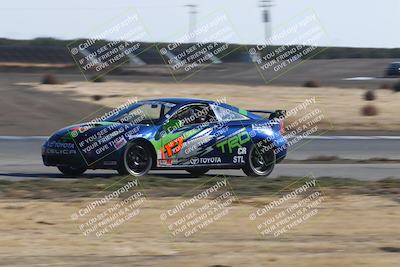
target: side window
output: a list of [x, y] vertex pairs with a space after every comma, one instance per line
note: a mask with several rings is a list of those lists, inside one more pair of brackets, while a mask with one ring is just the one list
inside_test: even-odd
[[122, 122], [136, 123], [151, 124], [157, 124], [159, 121], [164, 115], [166, 113], [172, 108], [159, 103], [146, 103], [139, 106], [132, 110], [128, 113], [124, 114], [119, 120]]
[[195, 124], [199, 124], [207, 122], [216, 122], [217, 120], [215, 115], [212, 109], [209, 105], [205, 104], [201, 104], [203, 105], [190, 105], [186, 107], [185, 107], [173, 116], [171, 117], [170, 121], [179, 121], [180, 128], [186, 125]]
[[233, 121], [244, 120], [248, 120], [249, 118], [241, 114], [226, 108], [222, 107], [218, 105], [214, 105], [212, 106], [214, 110], [216, 115], [220, 121], [224, 122]]

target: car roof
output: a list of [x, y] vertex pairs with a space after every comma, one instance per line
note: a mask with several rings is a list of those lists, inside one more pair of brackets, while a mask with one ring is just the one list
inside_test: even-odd
[[[214, 103], [218, 103], [219, 106], [223, 107], [236, 112], [240, 112], [240, 108], [221, 102], [220, 104], [218, 101], [213, 101], [201, 99], [187, 98], [159, 98], [157, 99], [147, 100], [150, 101], [156, 101], [172, 103], [177, 105], [177, 108], [188, 104], [203, 103], [213, 104]], [[263, 118], [259, 116], [250, 112], [246, 111], [248, 115], [245, 115], [251, 119], [256, 119], [258, 120]]]
[[213, 101], [205, 100], [201, 99], [185, 98], [160, 98], [156, 99], [152, 99], [148, 101], [156, 101], [167, 102], [179, 105], [183, 104], [196, 103], [213, 103]]

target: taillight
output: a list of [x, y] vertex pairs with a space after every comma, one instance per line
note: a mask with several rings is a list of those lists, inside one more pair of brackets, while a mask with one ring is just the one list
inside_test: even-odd
[[285, 132], [285, 128], [283, 119], [281, 120], [280, 121], [280, 133], [283, 135]]

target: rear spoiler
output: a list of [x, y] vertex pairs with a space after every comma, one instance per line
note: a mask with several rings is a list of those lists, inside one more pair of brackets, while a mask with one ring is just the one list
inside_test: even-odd
[[284, 119], [282, 118], [286, 117], [286, 110], [274, 110], [276, 111], [268, 110], [248, 110], [249, 112], [256, 113], [269, 114], [268, 119], [272, 120], [273, 119], [277, 118]]

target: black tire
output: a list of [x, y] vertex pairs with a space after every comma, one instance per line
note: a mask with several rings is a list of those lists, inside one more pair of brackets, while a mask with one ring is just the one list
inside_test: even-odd
[[59, 171], [63, 173], [64, 175], [69, 176], [75, 176], [82, 175], [87, 169], [83, 167], [64, 166], [58, 166]]
[[[153, 162], [153, 158], [151, 149], [147, 143], [143, 142], [132, 142], [127, 145], [124, 152], [123, 160], [123, 164], [126, 171], [130, 174], [134, 176], [143, 176], [147, 174], [150, 170], [152, 166]], [[121, 167], [121, 172], [125, 172], [124, 171]]]
[[122, 159], [117, 169], [118, 174], [122, 176], [124, 175], [128, 175], [129, 173], [125, 166], [124, 160]]
[[125, 146], [119, 158], [117, 166], [117, 169], [116, 169], [119, 175], [124, 176], [128, 175], [129, 173], [125, 166], [124, 155], [125, 155], [125, 151], [127, 147], [128, 146]]
[[186, 171], [190, 173], [193, 177], [199, 177], [203, 175], [209, 171], [211, 169], [205, 168], [198, 168], [194, 169], [187, 169]]
[[264, 149], [261, 147], [259, 148], [253, 145], [252, 145], [248, 154], [245, 167], [242, 169], [247, 176], [261, 176], [266, 177], [271, 174], [273, 170], [276, 163], [276, 157], [275, 153], [273, 149]]

